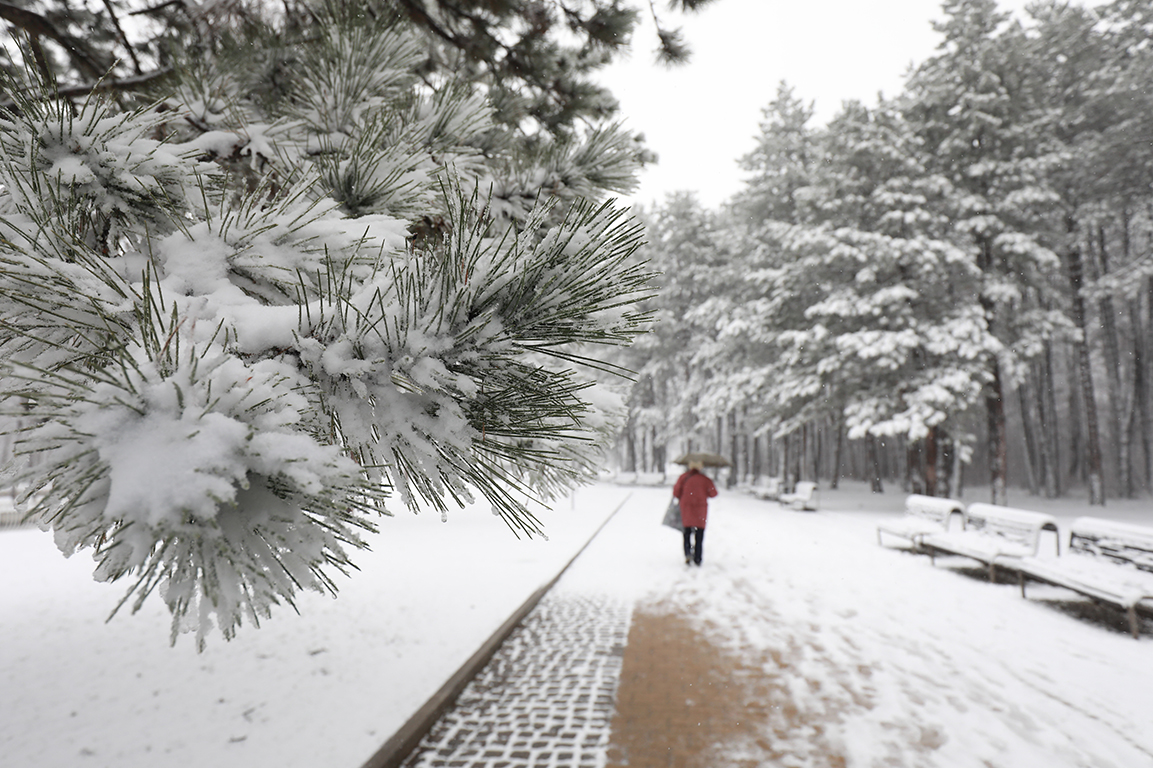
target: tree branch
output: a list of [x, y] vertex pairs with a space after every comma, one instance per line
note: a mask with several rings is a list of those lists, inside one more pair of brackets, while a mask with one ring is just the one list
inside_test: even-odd
[[[98, 80], [94, 83], [60, 88], [48, 93], [35, 93], [30, 96], [31, 100], [55, 98], [69, 98], [104, 92], [117, 92], [130, 91], [158, 80], [168, 75], [174, 70], [170, 66], [166, 68], [137, 76], [113, 80], [107, 78]], [[9, 99], [0, 104], [0, 111], [11, 111], [17, 103]]]
[[31, 11], [8, 4], [0, 2], [0, 17], [25, 31], [34, 38], [46, 37], [55, 41], [67, 50], [72, 56], [78, 67], [88, 75], [95, 78], [103, 77], [108, 68], [101, 63], [96, 55], [89, 51], [83, 42], [60, 31], [46, 17]]
[[181, 5], [184, 0], [168, 0], [155, 6], [151, 6], [140, 10], [129, 12], [127, 16], [146, 15], [151, 14], [175, 5]]
[[138, 75], [142, 74], [140, 63], [134, 48], [128, 39], [122, 27], [113, 7], [111, 0], [103, 0], [103, 3], [109, 14], [110, 19], [121, 41], [128, 53], [133, 63], [134, 68], [134, 72]]

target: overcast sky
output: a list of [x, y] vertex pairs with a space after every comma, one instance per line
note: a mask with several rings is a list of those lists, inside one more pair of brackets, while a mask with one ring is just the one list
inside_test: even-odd
[[[798, 97], [815, 103], [817, 121], [823, 123], [849, 98], [873, 105], [878, 94], [896, 95], [910, 66], [932, 56], [941, 38], [931, 29], [931, 20], [941, 18], [940, 0], [721, 0], [704, 11], [679, 19], [667, 11], [667, 2], [656, 2], [659, 11], [682, 27], [694, 54], [690, 64], [669, 70], [653, 63], [654, 35], [650, 21], [636, 33], [631, 57], [611, 65], [601, 79], [619, 100], [627, 127], [645, 134], [649, 147], [661, 157], [658, 165], [645, 171], [633, 201], [649, 204], [676, 190], [695, 190], [703, 204], [714, 207], [738, 190], [743, 176], [735, 161], [752, 149], [762, 112], [783, 79], [793, 86]], [[1018, 14], [1028, 0], [1001, 0], [1000, 7]]]

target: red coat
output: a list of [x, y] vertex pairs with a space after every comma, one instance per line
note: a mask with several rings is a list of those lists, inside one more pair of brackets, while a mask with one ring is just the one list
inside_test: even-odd
[[682, 523], [685, 527], [693, 527], [704, 528], [707, 520], [708, 498], [717, 496], [718, 492], [712, 480], [698, 470], [692, 469], [681, 475], [677, 480], [673, 489], [673, 496], [679, 500], [681, 509]]

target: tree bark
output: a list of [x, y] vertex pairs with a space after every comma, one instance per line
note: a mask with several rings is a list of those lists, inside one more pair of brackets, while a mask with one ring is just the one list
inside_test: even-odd
[[830, 488], [834, 490], [838, 488], [839, 479], [841, 472], [844, 444], [844, 422], [842, 414], [838, 414], [835, 420], [836, 435], [835, 440], [833, 462], [833, 468], [830, 481]]
[[819, 482], [820, 478], [823, 454], [825, 435], [821, 424], [817, 422], [813, 422], [812, 428], [814, 437], [813, 438], [814, 447], [813, 456], [813, 471], [812, 478], [813, 482]]
[[626, 472], [637, 472], [637, 456], [634, 433], [634, 427], [630, 418], [630, 423], [626, 426], [625, 435], [626, 445], [625, 468]]
[[1030, 374], [1026, 374], [1025, 378], [1018, 387], [1018, 395], [1026, 453], [1030, 494], [1037, 495], [1040, 491], [1042, 470], [1041, 466], [1038, 430], [1034, 411], [1036, 403]]
[[[1121, 372], [1120, 347], [1118, 336], [1116, 308], [1112, 296], [1104, 296], [1097, 301], [1102, 329], [1102, 344], [1106, 362], [1106, 385], [1109, 404], [1110, 425], [1115, 451], [1119, 495], [1130, 499], [1134, 494], [1131, 467], [1131, 433], [1127, 428], [1130, 405], [1127, 400]], [[1097, 226], [1097, 249], [1102, 275], [1109, 273], [1109, 264], [1106, 248], [1104, 228]]]
[[665, 474], [668, 462], [667, 453], [667, 443], [663, 442], [658, 442], [658, 430], [656, 426], [652, 426], [653, 455], [654, 463], [657, 471], [660, 471], [663, 476]]
[[760, 447], [761, 441], [760, 437], [754, 433], [751, 439], [752, 441], [751, 452], [752, 474], [754, 483], [759, 480], [762, 473], [762, 459]]
[[915, 493], [920, 494], [925, 493], [920, 470], [921, 460], [919, 440], [906, 443], [904, 452], [905, 458], [905, 465], [902, 480], [902, 490], [906, 493]]
[[790, 440], [788, 435], [784, 435], [781, 439], [778, 449], [778, 468], [779, 466], [778, 476], [785, 487], [790, 487], [791, 479], [789, 475], [790, 468], [788, 463], [789, 447]]
[[737, 486], [739, 479], [740, 472], [739, 453], [739, 439], [737, 425], [737, 415], [735, 411], [731, 411], [729, 415], [730, 459], [730, 469], [727, 482], [727, 487], [731, 489]]
[[866, 467], [870, 474], [870, 485], [872, 493], [883, 493], [883, 485], [881, 475], [881, 468], [876, 439], [872, 434], [867, 434], [865, 438], [866, 456]]
[[1146, 333], [1142, 326], [1139, 299], [1129, 300], [1130, 323], [1133, 333], [1133, 383], [1134, 399], [1140, 426], [1140, 439], [1143, 457], [1143, 485], [1146, 491], [1153, 490], [1153, 416], [1150, 412], [1150, 395], [1147, 366], [1148, 356], [1146, 344]]
[[1068, 401], [1069, 423], [1071, 433], [1068, 474], [1071, 479], [1082, 482], [1087, 482], [1087, 462], [1084, 457], [1085, 453], [1083, 427], [1084, 420], [1082, 416], [1078, 345], [1073, 344], [1064, 355], [1067, 372], [1067, 380], [1072, 383], [1068, 391]]
[[1047, 339], [1044, 343], [1044, 351], [1042, 360], [1037, 367], [1041, 391], [1040, 401], [1041, 431], [1041, 456], [1043, 467], [1045, 498], [1056, 498], [1061, 495], [1060, 474], [1060, 441], [1054, 381], [1052, 364], [1053, 350], [1051, 341]]
[[936, 494], [943, 498], [950, 498], [956, 478], [954, 476], [958, 465], [954, 458], [955, 445], [951, 435], [945, 429], [938, 427], [936, 431], [939, 448], [939, 467]]
[[1087, 335], [1087, 321], [1083, 295], [1083, 265], [1079, 246], [1072, 244], [1067, 255], [1067, 267], [1071, 290], [1073, 320], [1082, 335], [1076, 344], [1080, 391], [1086, 426], [1086, 470], [1090, 505], [1105, 506], [1105, 498], [1096, 407]]
[[934, 496], [939, 495], [937, 466], [938, 456], [938, 428], [932, 427], [924, 441], [924, 462], [925, 486], [927, 495]]
[[987, 419], [987, 444], [991, 491], [991, 502], [996, 505], [1006, 506], [1008, 502], [1007, 491], [1007, 439], [1001, 374], [999, 364], [994, 361], [991, 380], [987, 387], [985, 400]]

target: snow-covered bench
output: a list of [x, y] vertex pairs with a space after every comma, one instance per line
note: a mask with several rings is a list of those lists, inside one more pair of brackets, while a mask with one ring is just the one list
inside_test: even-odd
[[884, 521], [877, 526], [878, 545], [882, 544], [882, 533], [909, 540], [914, 546], [919, 547], [923, 536], [948, 532], [955, 515], [959, 529], [963, 522], [964, 506], [961, 502], [953, 499], [912, 494], [907, 497], [905, 504], [905, 513], [902, 517]]
[[1029, 579], [1070, 589], [1096, 601], [1112, 605], [1126, 611], [1134, 639], [1139, 636], [1137, 605], [1145, 601], [1153, 607], [1153, 528], [1087, 517], [1076, 519], [1070, 529], [1070, 541], [1065, 555], [1054, 559], [1027, 557], [1014, 564], [1019, 576], [1022, 597], [1026, 596], [1026, 583]]
[[[17, 501], [20, 497], [20, 490], [11, 488], [0, 490], [0, 528], [13, 527], [21, 527], [30, 524], [25, 521], [28, 503], [18, 505]], [[37, 496], [30, 502], [34, 504], [41, 497]]]
[[759, 482], [751, 486], [750, 490], [753, 495], [763, 500], [776, 500], [779, 498], [782, 484], [782, 479], [777, 477], [762, 478]]
[[[1050, 515], [1031, 511], [980, 503], [968, 505], [963, 517], [963, 530], [937, 533], [921, 537], [920, 546], [928, 550], [934, 563], [937, 552], [972, 558], [988, 566], [989, 581], [996, 581], [996, 566], [1000, 564], [1014, 569], [1017, 559], [1037, 556], [1042, 531], [1051, 531], [1056, 539], [1058, 532], [1056, 520]], [[1059, 550], [1059, 540], [1056, 545]]]
[[16, 508], [10, 495], [4, 493], [0, 493], [0, 528], [20, 526], [24, 515]]
[[781, 504], [789, 506], [794, 509], [817, 511], [819, 497], [817, 484], [809, 481], [802, 481], [796, 483], [793, 493], [781, 493], [778, 498]]

